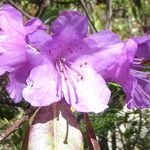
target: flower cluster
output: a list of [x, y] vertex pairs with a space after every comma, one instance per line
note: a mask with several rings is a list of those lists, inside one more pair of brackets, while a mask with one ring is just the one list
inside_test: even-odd
[[100, 32], [91, 35], [87, 35], [88, 29], [88, 21], [86, 17], [75, 11], [63, 11], [52, 24], [50, 28], [50, 34], [46, 32], [47, 28], [41, 20], [37, 18], [30, 19], [24, 25], [22, 16], [20, 12], [8, 4], [4, 4], [0, 9], [0, 75], [1, 75], [8, 71], [9, 77], [9, 82], [7, 89], [10, 94], [10, 96], [16, 103], [21, 101], [23, 98], [33, 106], [45, 106], [61, 100], [65, 100], [70, 105], [71, 109], [82, 112], [100, 112], [104, 110], [108, 107], [108, 103], [110, 99], [111, 93], [106, 83], [110, 81], [120, 84], [126, 95], [126, 100], [128, 108], [145, 108], [150, 106], [150, 76], [148, 63], [150, 59], [150, 36], [146, 36], [133, 38], [123, 42], [116, 34], [108, 30], [104, 30]]

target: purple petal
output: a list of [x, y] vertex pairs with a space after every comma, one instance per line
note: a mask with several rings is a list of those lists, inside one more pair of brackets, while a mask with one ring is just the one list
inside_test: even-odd
[[26, 30], [28, 33], [32, 33], [32, 32], [36, 30], [34, 29], [42, 30], [46, 30], [46, 25], [44, 25], [44, 24], [41, 20], [37, 18], [33, 18], [33, 19], [28, 20], [25, 25], [26, 29]]
[[[9, 38], [10, 42], [12, 42], [11, 40], [18, 42], [18, 40], [21, 40], [22, 38], [22, 36], [26, 34], [23, 24], [23, 18], [21, 13], [13, 7], [11, 5], [5, 4], [7, 5], [3, 5], [0, 9], [0, 25], [1, 33], [0, 31], [1, 35], [0, 33], [1, 38], [0, 39], [2, 40], [6, 39], [8, 40]], [[19, 39], [20, 37], [21, 39]]]
[[107, 81], [111, 81], [115, 82], [119, 84], [123, 87], [126, 85], [126, 82], [129, 77], [130, 65], [130, 64], [127, 58], [127, 54], [125, 52], [120, 58], [119, 60], [118, 58], [118, 62], [114, 63], [111, 67], [107, 68], [103, 73], [104, 80], [105, 78], [106, 80]]
[[120, 43], [121, 41], [117, 34], [114, 33], [109, 30], [103, 30], [99, 32], [91, 35], [84, 39], [84, 40], [93, 51], [100, 51], [98, 50], [104, 47], [110, 46], [114, 44]]
[[25, 63], [23, 64], [21, 64], [19, 68], [14, 71], [14, 72], [9, 75], [9, 83], [7, 87], [7, 90], [10, 95], [10, 96], [14, 101], [15, 102], [17, 103], [21, 101], [22, 99], [22, 91], [23, 89], [26, 85], [26, 80], [30, 72], [31, 68], [31, 66], [29, 64]]
[[76, 111], [83, 112], [93, 112], [98, 113], [103, 111], [108, 107], [107, 103], [108, 104], [110, 97], [110, 92], [105, 82], [101, 76], [94, 71], [91, 67], [86, 64], [85, 64], [81, 67], [79, 64], [81, 63], [77, 61], [71, 65], [67, 70], [68, 74], [69, 75], [63, 78], [62, 79], [62, 89], [64, 96], [64, 97], [68, 104], [70, 104]]
[[150, 60], [150, 36], [140, 36], [142, 37], [137, 37], [133, 39], [137, 42], [138, 46], [138, 49], [136, 55], [136, 57], [140, 58], [144, 58], [146, 61], [149, 60]]
[[23, 96], [25, 100], [29, 102], [32, 106], [44, 106], [49, 105], [60, 100], [61, 98], [62, 97], [58, 96], [56, 91], [57, 85], [57, 75], [54, 69], [54, 66], [46, 59], [42, 61], [44, 62], [32, 69], [32, 70], [27, 80], [27, 85], [24, 89], [23, 92]]
[[134, 58], [137, 51], [137, 44], [134, 40], [130, 39], [125, 42], [125, 47], [127, 51], [128, 59], [130, 63], [132, 63]]
[[25, 37], [27, 33], [28, 32], [32, 32], [37, 29], [44, 29], [44, 26], [42, 22], [38, 19], [33, 19], [27, 22], [26, 24], [26, 28], [24, 27], [23, 22], [23, 18], [20, 12], [10, 5], [6, 5], [8, 4], [4, 5], [0, 8], [0, 52], [0, 62], [1, 60], [0, 67], [0, 75], [4, 73], [6, 71], [12, 72], [15, 69], [22, 63], [26, 62], [26, 49], [25, 44], [26, 46]]
[[126, 93], [127, 97], [126, 96], [127, 103], [127, 107], [131, 109], [136, 108], [142, 109], [145, 108], [149, 108], [150, 106], [150, 89], [149, 91], [150, 84], [147, 83], [141, 80], [138, 80], [133, 77], [132, 78], [131, 77], [129, 81], [128, 79], [128, 83], [129, 83], [130, 83], [130, 87], [129, 84], [127, 85], [129, 86], [125, 89], [129, 88], [128, 89]]
[[136, 42], [137, 44], [141, 44], [147, 42], [149, 39], [150, 41], [150, 36], [141, 36], [133, 38]]
[[112, 65], [113, 63], [117, 62], [120, 57], [124, 47], [124, 43], [120, 41], [119, 37], [115, 34], [112, 32], [108, 30], [104, 30], [100, 32], [92, 35], [84, 39], [85, 42], [90, 49], [90, 54], [89, 61], [90, 61], [92, 66], [95, 67], [96, 71], [102, 73], [102, 71], [106, 69]]
[[2, 75], [5, 71], [9, 71], [10, 72], [14, 70], [14, 69], [18, 67], [19, 64], [26, 61], [26, 56], [25, 49], [26, 51], [25, 47], [24, 47], [21, 45], [10, 44], [6, 42], [7, 43], [2, 42], [4, 43], [0, 46], [1, 47], [7, 50], [5, 53], [1, 54], [0, 55], [0, 62], [1, 60], [0, 67], [0, 75]]
[[17, 65], [17, 68], [10, 73], [9, 78], [9, 83], [7, 87], [8, 93], [9, 93], [11, 98], [16, 102], [18, 102], [22, 100], [22, 92], [23, 90], [26, 86], [26, 81], [32, 69], [33, 68], [43, 63], [43, 58], [40, 53], [30, 46], [31, 47], [27, 47], [27, 51], [26, 56], [27, 54], [27, 59], [25, 63], [20, 63], [18, 67]]
[[30, 45], [38, 49], [38, 50], [42, 50], [42, 47], [45, 46], [43, 45], [52, 40], [52, 37], [47, 33], [43, 30], [37, 30], [27, 35], [26, 42]]
[[59, 16], [53, 23], [51, 27], [51, 29], [52, 33], [56, 36], [60, 36], [62, 39], [71, 40], [80, 39], [86, 36], [88, 29], [88, 22], [86, 17], [82, 15], [78, 12], [74, 11], [65, 11], [63, 12], [62, 12]]
[[21, 13], [10, 5], [3, 5], [0, 9], [0, 30], [1, 28], [0, 35], [0, 75], [6, 71], [11, 71], [15, 66], [21, 62], [25, 61], [26, 58], [25, 53], [25, 42], [24, 40], [26, 32], [25, 31], [23, 24], [22, 16]]

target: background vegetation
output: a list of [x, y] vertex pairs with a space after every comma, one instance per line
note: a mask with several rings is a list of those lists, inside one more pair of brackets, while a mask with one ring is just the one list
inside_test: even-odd
[[[115, 32], [119, 34], [122, 39], [125, 39], [134, 36], [148, 34], [150, 33], [150, 0], [1, 0], [0, 5], [2, 5], [5, 3], [9, 3], [13, 5], [18, 9], [22, 11], [25, 20], [32, 16], [40, 17], [47, 25], [50, 25], [53, 20], [57, 17], [58, 13], [64, 10], [77, 10], [88, 16], [90, 27], [89, 32], [94, 32], [99, 31], [103, 29], [110, 29]], [[103, 113], [96, 115], [91, 113], [90, 116], [96, 135], [101, 146], [102, 150], [150, 150], [150, 118], [149, 120], [150, 113], [150, 109], [140, 110], [128, 110], [124, 105], [124, 94], [119, 86], [114, 84], [109, 85], [112, 90], [113, 95], [112, 99], [110, 103], [110, 108]], [[6, 75], [2, 76], [4, 77], [0, 77], [0, 133], [17, 120], [25, 115], [30, 106], [27, 102], [22, 102], [18, 104], [14, 104], [9, 97], [5, 89], [8, 80]], [[18, 130], [12, 133], [9, 137], [2, 141], [0, 141], [0, 150], [19, 150], [21, 146], [27, 123], [24, 123]], [[81, 129], [84, 133], [84, 125], [82, 115], [76, 114], [77, 117], [81, 124]], [[85, 149], [88, 150], [89, 148], [87, 143], [85, 139]]]

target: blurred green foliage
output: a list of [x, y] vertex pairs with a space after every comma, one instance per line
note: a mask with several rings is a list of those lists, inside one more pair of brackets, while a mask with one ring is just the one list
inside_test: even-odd
[[[77, 10], [89, 16], [90, 22], [90, 28], [89, 32], [93, 32], [95, 28], [98, 31], [104, 29], [111, 29], [115, 32], [119, 34], [122, 39], [125, 39], [132, 36], [141, 35], [150, 33], [150, 0], [83, 0], [18, 0], [2, 0], [0, 4], [7, 3], [14, 4], [18, 7], [23, 9], [27, 13], [33, 16], [39, 16], [48, 26], [54, 20], [61, 11], [66, 10]], [[112, 96], [110, 104], [110, 108], [101, 114], [95, 114], [91, 113], [90, 118], [99, 142], [100, 142], [103, 150], [110, 150], [110, 146], [112, 150], [150, 150], [150, 127], [150, 121], [149, 119], [150, 113], [149, 109], [145, 110], [131, 110], [123, 109], [124, 103], [124, 94], [119, 86], [115, 84], [110, 83], [109, 86], [112, 91]], [[10, 99], [5, 89], [8, 80], [6, 75], [0, 78], [0, 133], [14, 122], [14, 121], [23, 116], [28, 108], [28, 104], [25, 102], [15, 105]], [[5, 140], [0, 143], [0, 150], [18, 150], [20, 149], [27, 124], [23, 124], [17, 131], [13, 133]], [[80, 114], [76, 114], [80, 122], [82, 131], [85, 132], [84, 127], [84, 123]], [[85, 149], [89, 149], [87, 141], [85, 139]]]

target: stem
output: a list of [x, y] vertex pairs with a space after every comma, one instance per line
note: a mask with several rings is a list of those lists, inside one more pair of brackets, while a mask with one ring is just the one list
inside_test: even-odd
[[35, 16], [38, 17], [40, 17], [43, 12], [48, 5], [48, 0], [43, 0], [40, 2], [39, 2], [38, 6], [39, 4], [39, 9], [37, 11]]
[[136, 134], [135, 139], [132, 146], [132, 149], [134, 149], [136, 145], [137, 144], [139, 139], [140, 139], [140, 135], [142, 127], [142, 113], [140, 109], [139, 111], [139, 119], [138, 130]]
[[22, 7], [18, 5], [12, 0], [8, 0], [8, 2], [21, 12], [23, 15], [30, 19], [34, 18], [33, 17], [33, 16], [30, 15], [21, 8]]
[[90, 148], [92, 150], [101, 150], [100, 147], [100, 146], [97, 140], [93, 129], [89, 118], [88, 115], [88, 113], [83, 113], [85, 125], [86, 125], [87, 137], [89, 142]]
[[9, 127], [1, 133], [0, 134], [0, 141], [2, 141], [7, 138], [10, 134], [17, 130], [24, 122], [28, 121], [30, 116], [35, 110], [35, 108], [33, 108], [29, 109], [26, 113], [27, 114], [22, 117], [22, 118], [15, 121], [12, 126]]
[[93, 33], [96, 32], [97, 32], [97, 30], [94, 25], [94, 24], [90, 18], [90, 17], [85, 5], [84, 0], [80, 0], [81, 5], [83, 8], [89, 21], [92, 28], [91, 28]]
[[123, 134], [119, 126], [119, 124], [117, 124], [120, 136], [121, 139], [120, 139], [123, 146], [124, 150], [126, 150], [126, 148], [123, 137]]
[[12, 133], [18, 129], [18, 127], [20, 127], [23, 123], [29, 119], [29, 115], [25, 115], [24, 117], [23, 115], [23, 118], [16, 120], [13, 125], [9, 127], [0, 134], [0, 141], [4, 140], [5, 139]]
[[107, 17], [106, 29], [111, 29], [112, 13], [112, 0], [107, 0], [106, 3], [107, 7], [106, 8], [106, 19]]

